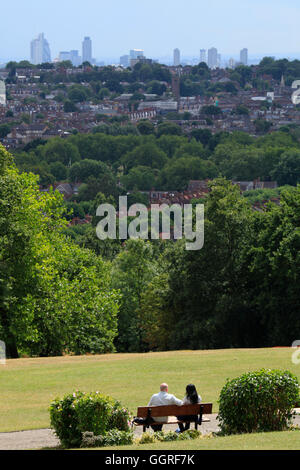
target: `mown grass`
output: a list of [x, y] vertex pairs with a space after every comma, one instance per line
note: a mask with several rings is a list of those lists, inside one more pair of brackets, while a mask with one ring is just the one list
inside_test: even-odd
[[0, 432], [8, 431], [43, 428], [49, 427], [49, 405], [52, 399], [78, 389], [85, 391], [99, 391], [117, 398], [135, 414], [138, 405], [146, 405], [151, 395], [158, 391], [159, 384], [164, 381], [168, 382], [170, 392], [180, 397], [184, 397], [185, 387], [188, 383], [195, 383], [204, 401], [213, 402], [213, 413], [218, 411], [217, 401], [221, 390], [227, 378], [233, 378], [247, 371], [268, 368], [288, 369], [297, 375], [300, 381], [300, 366], [294, 365], [291, 360], [291, 355], [294, 350], [289, 347], [268, 349], [243, 349], [196, 351], [180, 351], [142, 354], [122, 354], [95, 356], [44, 358], [9, 360], [5, 366], [0, 365]]
[[221, 437], [205, 438], [196, 439], [196, 440], [168, 442], [158, 442], [154, 444], [149, 444], [115, 447], [108, 447], [97, 450], [120, 450], [133, 451], [146, 450], [157, 451], [162, 450], [171, 451], [214, 450], [300, 450], [300, 431], [285, 431], [283, 432], [278, 432], [260, 433], [237, 435]]

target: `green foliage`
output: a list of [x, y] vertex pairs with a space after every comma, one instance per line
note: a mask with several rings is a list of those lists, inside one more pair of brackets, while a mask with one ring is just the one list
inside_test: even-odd
[[291, 150], [286, 152], [282, 154], [278, 163], [271, 172], [272, 177], [277, 181], [279, 185], [296, 185], [300, 180], [300, 150]]
[[177, 433], [172, 431], [165, 432], [161, 431], [155, 432], [153, 434], [147, 433], [143, 433], [142, 437], [138, 440], [138, 444], [148, 444], [158, 442], [168, 442], [177, 441], [192, 440], [197, 439], [201, 436], [201, 432], [197, 430], [188, 430], [181, 433]]
[[[121, 407], [120, 403], [110, 397], [102, 395], [98, 392], [88, 393], [77, 391], [72, 394], [68, 394], [62, 399], [55, 399], [50, 406], [50, 417], [51, 425], [59, 438], [63, 446], [68, 448], [73, 447], [79, 447], [84, 441], [84, 433], [89, 432], [96, 436], [102, 435], [106, 436], [108, 432], [112, 433], [107, 435], [107, 440], [117, 440], [128, 439], [129, 424], [130, 414], [127, 409]], [[124, 433], [114, 434], [113, 431], [121, 431]], [[90, 434], [85, 437], [92, 437]]]
[[140, 316], [140, 305], [142, 293], [154, 270], [154, 264], [152, 259], [153, 253], [153, 249], [150, 243], [142, 240], [135, 240], [131, 239], [126, 242], [124, 250], [117, 255], [113, 263], [113, 287], [119, 290], [122, 294], [118, 324], [119, 333], [116, 342], [118, 351], [139, 351], [143, 350], [142, 337], [142, 322]]
[[10, 133], [11, 127], [9, 124], [1, 124], [0, 127], [0, 138], [4, 138]]
[[112, 430], [103, 435], [95, 436], [93, 432], [87, 432], [83, 433], [83, 437], [81, 445], [81, 448], [104, 447], [111, 446], [116, 446], [129, 445], [133, 443], [133, 431], [121, 431], [117, 429], [112, 429]]
[[4, 149], [0, 148], [0, 325], [1, 335], [7, 346], [8, 357], [17, 357], [19, 350], [35, 355], [60, 355], [67, 351], [79, 354], [89, 352], [110, 352], [114, 350], [113, 342], [117, 331], [118, 293], [111, 289], [110, 267], [91, 251], [80, 248], [61, 235], [67, 221], [63, 218], [65, 208], [60, 194], [52, 191], [41, 193], [34, 174], [19, 173], [12, 162], [12, 158]]
[[293, 374], [288, 371], [272, 370], [262, 370], [255, 372], [249, 372], [233, 380], [228, 380], [221, 392], [219, 402], [220, 406], [219, 411], [219, 416], [221, 431], [225, 434], [230, 434], [273, 431], [281, 431], [286, 429], [291, 421], [292, 415], [292, 410], [299, 396], [299, 384], [297, 378]]
[[160, 124], [159, 123], [157, 130], [157, 136], [159, 137], [163, 135], [182, 135], [182, 130], [180, 126], [174, 123], [170, 122], [165, 122]]
[[77, 106], [70, 100], [68, 98], [64, 103], [64, 112], [66, 113], [70, 113], [77, 112], [78, 110]]

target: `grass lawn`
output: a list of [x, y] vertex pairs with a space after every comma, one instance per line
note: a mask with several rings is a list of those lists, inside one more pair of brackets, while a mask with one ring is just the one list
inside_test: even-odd
[[[227, 378], [233, 378], [247, 371], [268, 368], [288, 369], [300, 378], [300, 366], [294, 365], [291, 360], [291, 355], [294, 350], [290, 348], [274, 348], [270, 349], [243, 349], [196, 351], [183, 351], [141, 354], [117, 354], [113, 355], [26, 359], [8, 360], [6, 366], [0, 365], [0, 432], [42, 428], [49, 427], [49, 405], [52, 399], [78, 389], [85, 391], [99, 391], [117, 398], [135, 414], [138, 405], [146, 405], [151, 395], [157, 392], [160, 383], [166, 381], [169, 385], [169, 390], [180, 398], [184, 396], [185, 386], [189, 383], [195, 383], [204, 401], [213, 402], [213, 413], [218, 411], [217, 401], [221, 390]], [[199, 442], [199, 446], [214, 446], [218, 442], [214, 439], [210, 442]], [[288, 434], [287, 440], [294, 439], [298, 432]], [[232, 442], [237, 442], [243, 438], [238, 436], [233, 438]], [[261, 434], [256, 439], [261, 442]], [[190, 442], [183, 445], [195, 445]]]
[[173, 451], [181, 450], [185, 451], [198, 450], [300, 450], [300, 431], [286, 431], [284, 432], [279, 432], [261, 433], [238, 435], [222, 437], [215, 437], [210, 439], [206, 438], [187, 441], [173, 442], [160, 442], [153, 444], [149, 444], [115, 447], [107, 447], [104, 449], [97, 449], [101, 450], [154, 450], [152, 451], [165, 450]]

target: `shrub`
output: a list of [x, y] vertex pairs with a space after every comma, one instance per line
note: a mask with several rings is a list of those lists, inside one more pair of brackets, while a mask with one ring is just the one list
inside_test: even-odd
[[91, 432], [96, 436], [102, 436], [113, 429], [129, 432], [129, 426], [130, 414], [126, 408], [123, 408], [119, 402], [109, 397], [102, 395], [98, 392], [88, 393], [78, 392], [66, 395], [63, 399], [57, 399], [52, 402], [50, 408], [50, 418], [51, 424], [64, 447], [79, 447], [82, 442], [82, 435], [86, 432]]
[[133, 431], [123, 431], [116, 429], [112, 429], [112, 430], [103, 435], [95, 436], [93, 432], [85, 432], [82, 437], [81, 448], [98, 447], [115, 446], [128, 445], [133, 443]]
[[154, 443], [158, 441], [162, 442], [166, 442], [184, 440], [190, 440], [200, 438], [202, 433], [197, 430], [187, 430], [182, 433], [178, 433], [171, 431], [165, 433], [162, 431], [158, 431], [152, 434], [148, 433], [144, 433], [138, 441], [139, 444], [143, 444]]
[[227, 381], [221, 392], [219, 400], [219, 417], [221, 432], [225, 434], [247, 433], [265, 431], [274, 431], [286, 429], [290, 423], [293, 414], [292, 409], [296, 402], [299, 395], [299, 384], [297, 378], [290, 371], [270, 370], [263, 369], [259, 371], [246, 373], [237, 378]]
[[154, 443], [156, 440], [156, 436], [153, 434], [152, 434], [145, 432], [142, 436], [138, 441], [139, 444], [145, 444]]

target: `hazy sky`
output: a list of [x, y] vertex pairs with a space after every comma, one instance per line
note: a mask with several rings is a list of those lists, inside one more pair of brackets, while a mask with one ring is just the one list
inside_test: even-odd
[[217, 47], [222, 54], [237, 56], [241, 48], [248, 47], [250, 55], [270, 53], [300, 55], [300, 0], [130, 0], [23, 0], [7, 1], [1, 0], [0, 59], [13, 59], [29, 58], [30, 41], [40, 33], [44, 33], [51, 46], [52, 59], [58, 56], [59, 51], [77, 49], [81, 50], [83, 36], [91, 36], [93, 43], [93, 56], [99, 60], [127, 54], [129, 49], [142, 48], [149, 57], [171, 56], [175, 47], [179, 47], [183, 56], [199, 56], [199, 48]]

